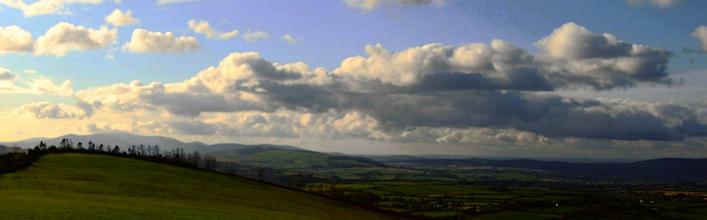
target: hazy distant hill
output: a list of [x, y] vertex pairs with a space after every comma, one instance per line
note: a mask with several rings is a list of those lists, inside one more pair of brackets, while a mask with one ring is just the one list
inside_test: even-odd
[[[418, 169], [459, 169], [465, 167], [500, 167], [539, 170], [559, 175], [605, 177], [638, 178], [696, 178], [707, 179], [707, 159], [691, 159], [671, 158], [619, 163], [596, 162], [586, 163], [550, 161], [527, 159], [489, 159], [467, 158], [447, 158], [440, 156], [415, 156], [401, 155], [379, 156], [354, 156], [339, 154], [332, 154], [310, 151], [293, 146], [271, 145], [266, 144], [258, 145], [248, 145], [231, 143], [210, 145], [198, 142], [187, 143], [171, 138], [156, 136], [143, 136], [125, 133], [102, 133], [87, 135], [69, 135], [53, 138], [34, 138], [18, 142], [0, 143], [0, 145], [28, 148], [35, 146], [42, 140], [50, 144], [58, 144], [62, 138], [69, 138], [75, 143], [92, 141], [98, 144], [117, 145], [124, 149], [133, 145], [158, 145], [163, 152], [177, 148], [181, 148], [188, 152], [198, 151], [204, 154], [214, 155], [219, 160], [283, 170], [296, 170], [327, 169], [362, 167], [382, 167], [391, 166]], [[0, 146], [0, 153], [6, 152], [8, 148]]]
[[465, 167], [486, 167], [509, 168], [518, 168], [544, 171], [560, 175], [595, 177], [645, 178], [667, 178], [678, 179], [682, 178], [699, 179], [707, 179], [707, 159], [663, 158], [665, 159], [657, 159], [626, 163], [577, 163], [550, 161], [544, 161], [528, 159], [501, 160], [481, 159], [426, 159], [390, 162], [389, 164], [396, 166], [435, 169], [462, 169]]
[[143, 144], [146, 145], [159, 145], [164, 150], [170, 150], [176, 148], [182, 148], [186, 151], [190, 151], [202, 148], [207, 145], [198, 142], [190, 143], [185, 143], [171, 138], [156, 136], [143, 136], [126, 133], [97, 133], [99, 134], [79, 135], [71, 134], [53, 138], [34, 138], [17, 142], [5, 143], [6, 145], [23, 147], [24, 148], [30, 148], [38, 145], [40, 141], [43, 141], [49, 145], [58, 145], [63, 138], [67, 138], [72, 140], [76, 145], [79, 141], [85, 144], [91, 141], [97, 144], [102, 144], [121, 147], [125, 149], [130, 146]]
[[43, 141], [49, 145], [58, 145], [63, 138], [67, 138], [72, 140], [74, 144], [81, 142], [85, 144], [91, 141], [97, 144], [101, 144], [113, 146], [118, 146], [124, 149], [133, 145], [158, 145], [162, 151], [171, 150], [177, 148], [183, 149], [187, 152], [198, 151], [206, 153], [210, 152], [253, 147], [265, 147], [285, 149], [296, 150], [302, 150], [299, 148], [291, 146], [267, 145], [253, 145], [231, 144], [221, 144], [209, 145], [199, 142], [191, 142], [187, 143], [171, 138], [159, 136], [144, 136], [126, 133], [96, 133], [98, 134], [80, 135], [71, 134], [53, 138], [33, 138], [16, 142], [0, 143], [9, 146], [18, 146], [24, 148], [31, 148]]

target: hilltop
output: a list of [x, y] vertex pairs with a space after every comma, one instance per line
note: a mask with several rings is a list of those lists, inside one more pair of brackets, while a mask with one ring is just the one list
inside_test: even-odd
[[0, 145], [11, 146], [16, 146], [24, 148], [31, 148], [38, 145], [42, 141], [48, 145], [59, 145], [62, 139], [67, 139], [71, 140], [75, 143], [81, 142], [85, 144], [90, 141], [97, 144], [103, 144], [113, 146], [119, 146], [124, 149], [134, 145], [144, 145], [159, 146], [162, 150], [167, 151], [179, 148], [187, 152], [198, 151], [204, 153], [229, 150], [234, 150], [246, 148], [254, 148], [263, 147], [292, 150], [304, 150], [293, 146], [263, 144], [257, 145], [250, 145], [230, 143], [212, 145], [199, 142], [185, 142], [172, 138], [160, 136], [147, 136], [128, 133], [96, 133], [85, 135], [69, 134], [51, 138], [33, 138], [12, 142], [0, 143]]
[[0, 213], [12, 219], [209, 219], [390, 219], [391, 217], [321, 197], [236, 177], [126, 158], [86, 154], [51, 154], [42, 157], [30, 167], [24, 170], [2, 175], [0, 181]]

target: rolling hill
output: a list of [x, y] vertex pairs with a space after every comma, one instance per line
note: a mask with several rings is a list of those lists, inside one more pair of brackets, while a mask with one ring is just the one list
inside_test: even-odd
[[288, 171], [295, 170], [308, 170], [345, 168], [364, 167], [381, 167], [385, 166], [383, 163], [377, 162], [367, 158], [342, 155], [336, 155], [298, 149], [285, 148], [274, 146], [246, 146], [239, 148], [207, 153], [215, 156], [218, 161], [236, 162], [240, 164], [269, 168]]
[[63, 138], [71, 139], [75, 143], [82, 142], [85, 144], [91, 141], [98, 144], [102, 144], [114, 146], [119, 146], [124, 149], [129, 146], [142, 144], [147, 145], [159, 145], [164, 150], [169, 150], [177, 148], [181, 148], [188, 152], [199, 150], [208, 146], [208, 145], [199, 142], [185, 143], [175, 139], [158, 136], [144, 136], [125, 133], [95, 133], [97, 134], [81, 135], [70, 134], [52, 138], [33, 138], [16, 142], [0, 143], [9, 146], [17, 146], [25, 148], [31, 148], [43, 141], [49, 145], [58, 145]]
[[85, 144], [91, 141], [98, 144], [104, 144], [113, 146], [117, 145], [123, 148], [134, 145], [158, 145], [163, 152], [178, 148], [184, 149], [188, 153], [198, 151], [203, 154], [214, 155], [219, 161], [236, 162], [240, 164], [281, 170], [324, 169], [362, 167], [372, 167], [385, 166], [381, 163], [367, 158], [342, 155], [336, 155], [311, 151], [292, 146], [267, 144], [249, 145], [232, 143], [216, 144], [211, 145], [198, 142], [186, 143], [172, 138], [157, 136], [144, 136], [125, 133], [98, 133], [87, 135], [75, 135], [71, 134], [53, 138], [34, 138], [17, 142], [1, 143], [10, 146], [18, 146], [29, 148], [38, 145], [42, 140], [49, 145], [53, 144], [57, 145], [64, 138], [70, 139], [75, 143], [81, 142]]
[[180, 148], [187, 152], [198, 151], [204, 153], [229, 150], [237, 150], [245, 148], [257, 148], [259, 147], [274, 148], [286, 150], [304, 150], [293, 146], [263, 144], [257, 145], [249, 145], [229, 143], [227, 144], [215, 144], [211, 145], [198, 142], [183, 142], [179, 140], [167, 137], [157, 136], [145, 136], [126, 133], [94, 133], [96, 134], [82, 135], [70, 134], [52, 138], [34, 138], [13, 142], [0, 143], [0, 145], [11, 146], [16, 146], [24, 148], [31, 148], [43, 141], [49, 145], [58, 145], [63, 138], [71, 139], [74, 144], [81, 142], [85, 144], [91, 141], [97, 144], [103, 144], [113, 146], [119, 146], [124, 149], [133, 145], [158, 145], [162, 151], [168, 151], [176, 148]]
[[0, 176], [0, 212], [4, 218], [13, 219], [391, 219], [391, 217], [317, 196], [264, 184], [250, 180], [203, 171], [183, 168], [126, 158], [85, 154], [53, 154], [44, 156], [27, 169]]

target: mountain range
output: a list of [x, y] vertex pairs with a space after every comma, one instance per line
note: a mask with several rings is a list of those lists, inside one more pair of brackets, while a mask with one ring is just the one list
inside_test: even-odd
[[430, 157], [415, 155], [369, 156], [361, 155], [355, 156], [336, 153], [326, 153], [311, 151], [301, 148], [292, 146], [263, 144], [259, 145], [248, 145], [232, 143], [216, 144], [207, 144], [199, 142], [183, 142], [172, 138], [157, 136], [143, 136], [126, 133], [99, 133], [88, 135], [77, 135], [71, 134], [53, 138], [35, 138], [14, 142], [0, 143], [0, 154], [7, 150], [5, 146], [12, 147], [31, 148], [43, 141], [49, 145], [57, 145], [64, 138], [71, 139], [74, 143], [91, 141], [97, 144], [103, 144], [113, 146], [117, 145], [124, 149], [133, 145], [158, 145], [162, 151], [168, 151], [173, 149], [180, 148], [187, 152], [197, 151], [203, 154], [215, 156], [218, 160], [286, 170], [305, 170], [362, 167], [372, 167], [385, 168], [396, 167], [410, 169], [444, 170], [480, 167], [505, 168], [514, 168], [540, 171], [565, 176], [598, 177], [647, 178], [674, 178], [707, 179], [707, 159], [663, 158], [631, 162], [571, 162], [525, 159], [489, 159], [452, 157], [448, 158]]

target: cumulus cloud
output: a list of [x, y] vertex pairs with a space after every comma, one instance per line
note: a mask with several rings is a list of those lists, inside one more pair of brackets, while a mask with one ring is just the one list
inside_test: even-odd
[[68, 97], [73, 95], [72, 83], [69, 79], [60, 84], [56, 84], [48, 78], [42, 76], [38, 76], [30, 80], [23, 79], [4, 68], [0, 68], [0, 94], [6, 93], [17, 94], [51, 95]]
[[638, 6], [645, 5], [646, 3], [650, 5], [651, 6], [659, 8], [668, 8], [673, 7], [681, 3], [683, 1], [681, 0], [627, 0], [627, 3], [632, 6]]
[[196, 38], [188, 36], [181, 36], [177, 37], [171, 32], [153, 32], [142, 29], [135, 29], [132, 34], [131, 40], [122, 46], [124, 50], [136, 53], [182, 53], [191, 52], [199, 49], [200, 46]]
[[333, 71], [333, 75], [348, 78], [348, 85], [356, 90], [366, 90], [386, 88], [393, 86], [408, 88], [412, 87], [425, 90], [443, 90], [460, 89], [479, 90], [500, 89], [523, 90], [552, 90], [552, 88], [539, 72], [534, 64], [534, 59], [531, 55], [509, 43], [501, 40], [493, 40], [490, 45], [478, 44], [468, 44], [456, 47], [439, 44], [429, 44], [396, 52], [387, 51], [381, 44], [365, 46], [365, 50], [368, 56], [357, 56], [344, 59], [339, 67]]
[[627, 43], [619, 40], [613, 35], [608, 33], [596, 34], [581, 26], [574, 23], [567, 23], [554, 30], [552, 34], [538, 41], [536, 45], [541, 51], [541, 61], [546, 63], [543, 67], [546, 72], [553, 77], [552, 82], [566, 84], [571, 83], [588, 85], [596, 89], [608, 89], [618, 87], [629, 87], [634, 85], [636, 81], [645, 81], [668, 84], [672, 83], [667, 77], [667, 64], [671, 53], [667, 50], [636, 44]]
[[361, 10], [366, 11], [371, 11], [376, 9], [384, 5], [399, 5], [403, 6], [424, 5], [441, 5], [445, 4], [446, 0], [343, 0], [343, 3], [349, 8]]
[[232, 53], [215, 66], [207, 68], [185, 81], [165, 84], [133, 82], [78, 91], [75, 96], [96, 109], [120, 112], [142, 110], [165, 111], [174, 119], [168, 126], [173, 132], [191, 135], [219, 134], [224, 135], [247, 135], [249, 130], [275, 136], [293, 136], [308, 134], [346, 135], [381, 140], [400, 141], [418, 139], [441, 143], [467, 143], [476, 135], [494, 134], [496, 141], [546, 141], [550, 139], [575, 138], [619, 140], [679, 140], [707, 135], [704, 111], [697, 108], [674, 104], [622, 100], [568, 98], [555, 91], [568, 90], [583, 86], [599, 89], [626, 87], [643, 82], [661, 82], [668, 74], [665, 68], [669, 53], [661, 49], [624, 42], [609, 34], [595, 34], [576, 24], [568, 23], [537, 43], [540, 51], [536, 56], [503, 40], [494, 40], [487, 44], [468, 44], [457, 46], [430, 44], [398, 51], [388, 51], [380, 45], [366, 46], [367, 55], [346, 58], [332, 71], [302, 63], [279, 64], [268, 61], [255, 52]]
[[239, 30], [234, 30], [227, 32], [220, 32], [213, 29], [207, 21], [203, 20], [198, 21], [193, 19], [188, 21], [189, 29], [197, 33], [202, 34], [211, 39], [229, 40], [235, 38], [239, 34]]
[[91, 113], [82, 108], [78, 106], [72, 106], [59, 103], [60, 104], [56, 104], [45, 102], [38, 102], [34, 103], [26, 104], [16, 110], [16, 114], [27, 114], [35, 118], [42, 119], [81, 119], [86, 117], [90, 117]]
[[265, 32], [259, 31], [247, 31], [244, 35], [243, 37], [245, 41], [250, 42], [254, 42], [260, 40], [267, 39], [269, 36], [269, 34]]
[[67, 80], [62, 83], [58, 85], [52, 82], [49, 78], [43, 77], [37, 77], [31, 81], [29, 88], [31, 91], [35, 91], [35, 93], [42, 94], [47, 94], [59, 96], [72, 96], [74, 92], [72, 86], [72, 80]]
[[24, 0], [0, 0], [0, 4], [12, 8], [20, 10], [23, 12], [24, 16], [28, 17], [40, 15], [53, 14], [66, 15], [70, 15], [71, 13], [68, 9], [69, 6], [73, 4], [90, 4], [94, 5], [102, 3], [102, 0], [41, 0], [35, 1], [28, 3]]
[[0, 26], [0, 42], [3, 42], [0, 45], [0, 54], [6, 53], [19, 52], [30, 52], [33, 48], [33, 44], [32, 35], [28, 32], [17, 26], [14, 25], [5, 27]]
[[295, 44], [299, 42], [299, 39], [289, 34], [286, 34], [282, 36], [281, 39], [286, 42], [290, 44]]
[[39, 55], [51, 55], [61, 57], [73, 51], [81, 51], [103, 49], [115, 43], [117, 36], [117, 30], [108, 28], [103, 26], [98, 29], [93, 29], [64, 22], [61, 22], [49, 29], [43, 36], [39, 37], [35, 43], [35, 47], [34, 54]]
[[693, 33], [690, 35], [694, 38], [699, 42], [701, 50], [704, 52], [707, 52], [707, 26], [703, 25], [702, 25], [698, 27], [697, 27]]
[[119, 9], [116, 9], [104, 19], [109, 24], [113, 25], [115, 27], [134, 25], [139, 23], [139, 20], [134, 17], [133, 16], [132, 11], [129, 10], [124, 12]]
[[157, 4], [160, 5], [169, 5], [185, 3], [192, 2], [202, 1], [200, 0], [157, 0]]

